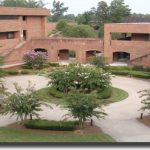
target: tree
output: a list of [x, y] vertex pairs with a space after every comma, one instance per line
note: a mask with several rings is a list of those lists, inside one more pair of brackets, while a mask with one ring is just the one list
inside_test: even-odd
[[85, 38], [90, 37], [96, 37], [97, 36], [96, 33], [93, 28], [88, 25], [69, 25], [65, 28], [64, 28], [63, 32], [63, 36], [66, 37], [81, 37]]
[[139, 93], [141, 93], [140, 98], [143, 98], [141, 102], [143, 105], [140, 110], [144, 111], [147, 110], [149, 111], [150, 109], [150, 89], [149, 89], [147, 90], [146, 90], [138, 92]]
[[67, 20], [60, 20], [57, 24], [56, 29], [60, 31], [63, 31], [67, 26], [68, 28], [68, 25], [66, 21]]
[[48, 106], [48, 107], [52, 108], [51, 106], [45, 103], [41, 102], [39, 98], [34, 94], [34, 86], [31, 85], [31, 82], [29, 82], [28, 88], [27, 88], [25, 92], [24, 92], [22, 88], [18, 86], [19, 85], [15, 83], [14, 85], [16, 90], [16, 93], [12, 94], [6, 99], [5, 100], [3, 106], [4, 107], [2, 112], [0, 113], [3, 115], [11, 114], [11, 116], [17, 116], [17, 120], [20, 119], [23, 121], [30, 117], [31, 120], [32, 118], [32, 116], [38, 117], [39, 119], [39, 114], [36, 112], [42, 111], [41, 106], [42, 105]]
[[67, 12], [68, 8], [69, 7], [65, 7], [63, 1], [62, 3], [59, 1], [54, 0], [53, 3], [53, 9], [50, 11], [53, 13], [52, 18], [53, 21], [56, 22], [62, 17], [65, 12]]
[[131, 12], [131, 9], [129, 9], [129, 6], [124, 4], [124, 0], [114, 0], [111, 2], [110, 9], [110, 18], [111, 22], [115, 23], [122, 22], [123, 18], [129, 16], [130, 16]]
[[96, 15], [99, 25], [99, 26], [103, 26], [105, 22], [106, 23], [108, 21], [109, 15], [109, 7], [105, 1], [100, 1], [98, 4], [97, 8]]
[[67, 108], [70, 113], [65, 115], [68, 116], [66, 115], [73, 117], [74, 117], [74, 118], [79, 120], [79, 123], [81, 130], [84, 126], [84, 124], [87, 119], [92, 117], [94, 116], [98, 118], [104, 118], [104, 117], [106, 114], [102, 108], [102, 105], [99, 104], [95, 97], [96, 96], [91, 95], [87, 95], [77, 91], [73, 91], [75, 92], [70, 93], [67, 99], [67, 103], [65, 107], [66, 108]]
[[103, 68], [104, 69], [106, 65], [106, 58], [105, 58], [102, 56], [94, 56], [96, 57], [91, 57], [89, 61], [90, 63], [91, 64], [97, 67], [98, 68]]
[[106, 88], [109, 87], [110, 83], [110, 77], [109, 73], [105, 72], [104, 70], [100, 68], [90, 67], [85, 67], [81, 65], [73, 65], [75, 64], [71, 65], [62, 70], [58, 70], [54, 72], [52, 72], [49, 76], [51, 80], [49, 84], [60, 92], [67, 93], [75, 89], [75, 90], [79, 90], [83, 92], [84, 93], [95, 91], [101, 91]]
[[44, 6], [44, 2], [43, 4], [42, 0], [37, 1], [35, 0], [2, 0], [1, 2], [0, 0], [0, 4], [1, 6], [10, 7], [22, 7], [37, 8], [43, 8]]

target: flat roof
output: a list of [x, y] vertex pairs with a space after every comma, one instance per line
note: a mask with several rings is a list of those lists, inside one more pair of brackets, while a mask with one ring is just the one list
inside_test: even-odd
[[42, 8], [31, 8], [17, 7], [0, 7], [0, 15], [8, 15], [19, 16], [17, 15], [26, 16], [46, 16], [50, 15], [50, 11], [48, 9]]
[[118, 25], [116, 24], [121, 25], [133, 25], [131, 24], [136, 25], [141, 25], [139, 24], [144, 25], [144, 24], [148, 25], [146, 24], [150, 25], [150, 23], [148, 22], [140, 22], [142, 23], [138, 22], [139, 23], [132, 22], [134, 23], [105, 23], [107, 24], [111, 24], [116, 25], [114, 24]]

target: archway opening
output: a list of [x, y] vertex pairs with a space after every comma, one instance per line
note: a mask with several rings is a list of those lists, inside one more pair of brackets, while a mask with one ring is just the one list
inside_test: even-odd
[[97, 56], [101, 56], [102, 55], [101, 51], [95, 50], [91, 50], [86, 52], [86, 57], [87, 61], [92, 57]]
[[113, 55], [113, 62], [126, 62], [126, 63], [130, 61], [130, 53], [124, 52], [114, 52]]
[[59, 49], [58, 56], [58, 60], [61, 61], [65, 61], [66, 63], [66, 61], [70, 63], [73, 62], [77, 61], [76, 60], [76, 52], [73, 50], [65, 49], [61, 49], [60, 51]]
[[40, 52], [45, 53], [48, 57], [48, 51], [45, 49], [41, 48], [37, 48], [33, 50], [36, 52]]

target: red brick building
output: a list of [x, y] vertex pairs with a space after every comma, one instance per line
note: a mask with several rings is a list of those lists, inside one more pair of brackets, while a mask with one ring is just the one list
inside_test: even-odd
[[104, 46], [104, 53], [105, 57], [107, 57], [109, 61], [109, 63], [116, 62], [126, 62], [130, 64], [131, 65], [139, 65], [150, 66], [150, 23], [122, 23], [118, 24], [106, 24], [105, 27]]
[[49, 61], [56, 62], [63, 60], [69, 60], [69, 52], [74, 50], [75, 54], [75, 61], [82, 63], [86, 63], [89, 57], [94, 55], [103, 53], [106, 58], [107, 56], [109, 63], [118, 61], [122, 62], [126, 62], [132, 65], [141, 65], [150, 66], [150, 24], [105, 24], [105, 34], [104, 41], [100, 39], [96, 38], [48, 38], [48, 31], [56, 27], [55, 23], [51, 25], [47, 23], [47, 16], [49, 15], [49, 11], [47, 9], [35, 8], [21, 8], [1, 7], [0, 10], [0, 55], [5, 56], [5, 64], [10, 66], [21, 65], [23, 56], [27, 51], [33, 50], [38, 51], [47, 51]]

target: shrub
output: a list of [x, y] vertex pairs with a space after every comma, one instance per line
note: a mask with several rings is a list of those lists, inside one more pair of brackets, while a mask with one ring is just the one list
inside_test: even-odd
[[20, 74], [27, 75], [31, 73], [31, 71], [29, 70], [22, 70], [21, 69]]
[[59, 67], [60, 66], [59, 63], [49, 63], [47, 64], [51, 67]]
[[108, 66], [104, 67], [108, 69], [106, 70], [132, 70], [132, 68], [128, 66]]
[[7, 73], [5, 70], [0, 69], [0, 78], [8, 74]]
[[129, 74], [130, 76], [137, 77], [139, 78], [150, 79], [150, 73], [139, 71], [130, 71]]
[[101, 92], [97, 92], [97, 98], [100, 99], [107, 99], [111, 97], [112, 93], [112, 89], [113, 88], [110, 87], [106, 88], [102, 91]]
[[68, 37], [85, 37], [83, 38], [90, 37], [96, 37], [96, 33], [93, 28], [88, 25], [75, 25], [73, 26], [69, 25], [65, 28], [64, 28], [63, 32], [63, 36]]
[[54, 97], [57, 98], [63, 98], [64, 97], [64, 93], [63, 93], [59, 91], [54, 88], [50, 88], [49, 90], [49, 94]]
[[150, 73], [141, 71], [134, 71], [130, 70], [132, 71], [128, 70], [110, 70], [111, 73], [117, 75], [122, 75], [135, 77], [147, 79], [150, 79]]
[[60, 31], [63, 31], [68, 25], [66, 21], [67, 20], [60, 20], [57, 24], [56, 29]]
[[20, 73], [16, 70], [8, 70], [6, 71], [7, 75], [18, 75]]
[[47, 53], [45, 52], [36, 52], [32, 51], [30, 52], [29, 52], [24, 55], [23, 59], [27, 66], [31, 67], [33, 69], [41, 69], [42, 68], [44, 63], [46, 63], [47, 59]]
[[119, 75], [126, 75], [124, 76], [128, 75], [129, 75], [129, 74], [128, 70], [112, 70], [110, 71], [112, 74]]
[[133, 66], [132, 69], [136, 71], [144, 71], [144, 70], [143, 66]]
[[26, 127], [32, 129], [36, 129], [49, 130], [64, 131], [72, 131], [76, 128], [77, 122], [75, 121], [56, 121], [40, 120], [31, 120], [33, 121], [29, 121], [24, 124], [25, 126]]
[[97, 68], [93, 67], [85, 67], [81, 65], [73, 65], [75, 64], [71, 65], [62, 70], [57, 70], [50, 74], [50, 78], [51, 80], [49, 84], [53, 85], [51, 86], [53, 87], [59, 91], [66, 93], [67, 93], [71, 90], [76, 89], [81, 90], [84, 92], [90, 92], [94, 90], [99, 90], [99, 89], [103, 90], [105, 88], [109, 86], [110, 82], [110, 75], [102, 69]]
[[91, 64], [99, 68], [105, 68], [106, 63], [106, 59], [104, 57], [100, 56], [94, 56], [96, 57], [91, 57], [89, 60], [90, 64]]

